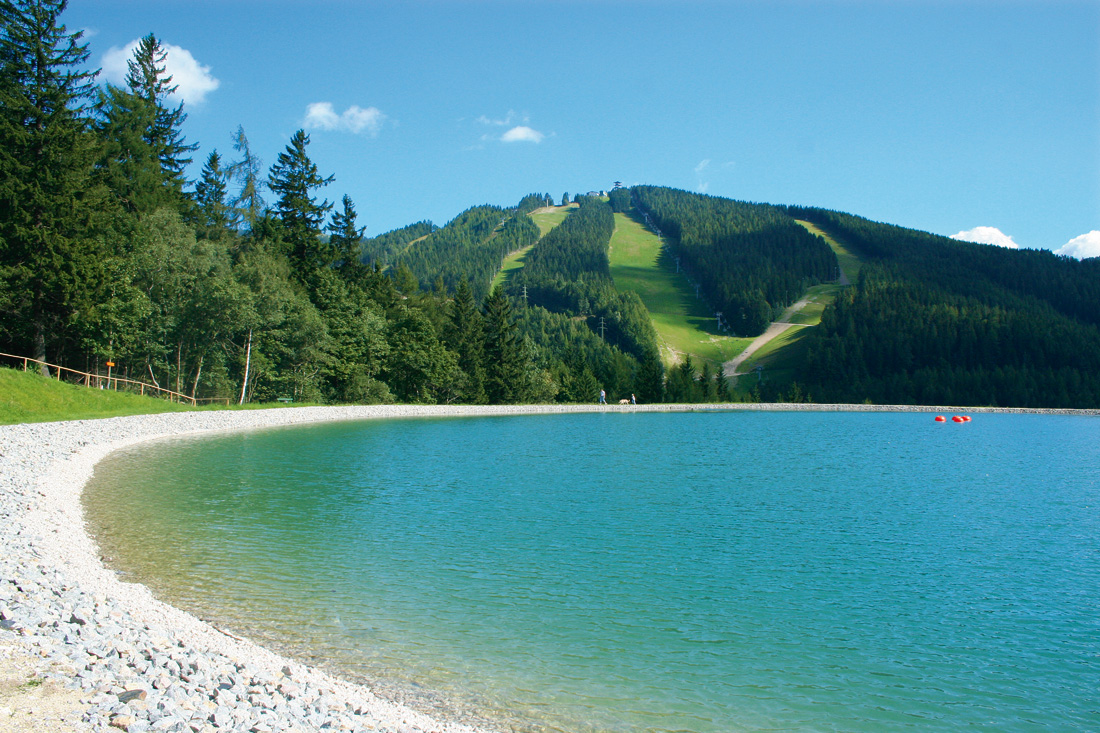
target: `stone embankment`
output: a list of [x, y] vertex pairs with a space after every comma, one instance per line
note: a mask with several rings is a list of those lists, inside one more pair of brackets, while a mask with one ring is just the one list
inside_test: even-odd
[[222, 632], [154, 598], [145, 586], [123, 582], [101, 562], [94, 540], [84, 531], [80, 494], [96, 462], [113, 450], [149, 440], [216, 431], [253, 429], [320, 421], [419, 416], [447, 416], [596, 411], [607, 412], [744, 409], [911, 410], [951, 412], [953, 408], [795, 405], [653, 406], [512, 407], [344, 407], [186, 413], [0, 427], [0, 733], [28, 730], [198, 733], [202, 731], [359, 731], [476, 733], [472, 726], [429, 717], [401, 704], [378, 697], [367, 687], [354, 685], [276, 655], [248, 641]]

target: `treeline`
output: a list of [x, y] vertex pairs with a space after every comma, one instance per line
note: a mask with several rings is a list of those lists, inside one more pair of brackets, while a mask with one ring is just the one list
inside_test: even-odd
[[443, 228], [433, 231], [424, 238], [412, 244], [392, 259], [396, 277], [404, 277], [396, 273], [406, 267], [422, 289], [433, 288], [441, 292], [454, 292], [460, 283], [469, 281], [475, 297], [480, 301], [486, 297], [492, 280], [500, 268], [504, 257], [510, 253], [533, 244], [539, 238], [539, 229], [526, 213], [510, 213], [499, 207], [486, 205], [469, 208], [460, 214]]
[[780, 207], [742, 202], [662, 187], [638, 186], [632, 189], [635, 205], [660, 232], [679, 261], [679, 267], [698, 283], [703, 296], [736, 335], [755, 336], [763, 333], [769, 323], [811, 286], [837, 278], [837, 262], [834, 254], [825, 242], [800, 226]]
[[807, 358], [797, 379], [817, 401], [984, 405], [1030, 407], [1100, 407], [1100, 329], [1096, 325], [1100, 301], [1100, 262], [1055, 256], [1049, 252], [1015, 250], [963, 242], [820, 209], [792, 209], [792, 213], [812, 221], [858, 253], [865, 260], [858, 285], [844, 291], [807, 338]]
[[372, 266], [376, 264], [383, 269], [387, 268], [413, 241], [426, 237], [438, 228], [430, 221], [425, 220], [404, 227], [387, 232], [372, 238], [364, 238], [360, 249], [360, 258], [363, 263]]
[[1080, 260], [1055, 254], [1049, 250], [1027, 249], [1014, 250], [962, 241], [888, 224], [879, 223], [848, 214], [815, 208], [787, 207], [793, 216], [811, 221], [839, 237], [863, 258], [896, 263], [907, 276], [935, 283], [947, 292], [972, 296], [984, 301], [999, 302], [1010, 296], [1041, 300], [1068, 317], [1100, 326], [1100, 258]]

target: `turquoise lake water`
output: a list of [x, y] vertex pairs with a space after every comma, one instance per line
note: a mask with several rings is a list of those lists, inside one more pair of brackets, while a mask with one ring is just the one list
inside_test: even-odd
[[748, 730], [1100, 730], [1100, 418], [978, 414], [970, 424], [936, 424], [928, 413], [725, 412], [669, 414], [596, 414], [400, 420], [329, 424], [163, 442], [113, 455], [99, 466], [85, 496], [91, 528], [114, 566], [178, 606], [285, 653], [376, 686], [429, 711], [530, 731], [686, 731], [708, 733]]

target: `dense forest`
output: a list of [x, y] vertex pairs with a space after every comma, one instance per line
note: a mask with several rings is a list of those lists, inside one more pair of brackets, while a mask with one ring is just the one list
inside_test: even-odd
[[781, 207], [748, 203], [661, 187], [639, 186], [632, 189], [635, 205], [668, 242], [680, 268], [699, 284], [702, 295], [736, 335], [757, 336], [789, 305], [797, 300], [809, 286], [837, 279], [836, 257], [826, 243], [800, 226]]
[[988, 405], [1034, 407], [1100, 407], [1100, 258], [1081, 261], [1038, 250], [1014, 250], [963, 242], [820, 209], [791, 208], [792, 215], [812, 221], [856, 252], [865, 261], [857, 287], [846, 289], [807, 340], [807, 358], [797, 379], [818, 401]]
[[[355, 204], [347, 195], [336, 206], [321, 195], [335, 181], [309, 159], [309, 136], [300, 129], [267, 168], [241, 128], [231, 131], [232, 155], [210, 152], [196, 182], [185, 178], [198, 144], [186, 140], [184, 106], [172, 102], [173, 81], [165, 71], [165, 49], [152, 33], [141, 40], [123, 86], [97, 85], [80, 32], [67, 31], [60, 19], [64, 1], [4, 3], [0, 20], [0, 325], [0, 350], [98, 373], [111, 360], [118, 375], [148, 381], [192, 396], [264, 401], [280, 398], [333, 402], [461, 402], [594, 401], [601, 387], [616, 397], [639, 391], [643, 375], [635, 359], [598, 337], [586, 325], [487, 288], [504, 254], [535, 242], [539, 230], [526, 214], [553, 202], [547, 194], [529, 194], [515, 208], [473, 207], [442, 228], [423, 222], [371, 239], [365, 237]], [[652, 399], [660, 399], [660, 372], [647, 390]]]

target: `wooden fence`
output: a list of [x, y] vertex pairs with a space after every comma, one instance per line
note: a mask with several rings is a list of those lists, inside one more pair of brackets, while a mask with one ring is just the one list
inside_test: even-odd
[[[23, 371], [27, 371], [29, 364], [42, 365], [48, 370], [55, 370], [57, 380], [61, 382], [63, 373], [73, 375], [77, 378], [68, 377], [66, 381], [90, 387], [118, 390], [120, 384], [126, 389], [145, 395], [147, 391], [152, 396], [165, 397], [171, 401], [197, 405], [198, 401], [193, 397], [157, 386], [138, 381], [112, 376], [99, 375], [71, 369], [22, 356], [0, 353], [0, 357], [21, 362]], [[216, 398], [203, 401], [224, 401], [228, 404], [228, 398]], [[50, 371], [52, 377], [54, 372]]]

